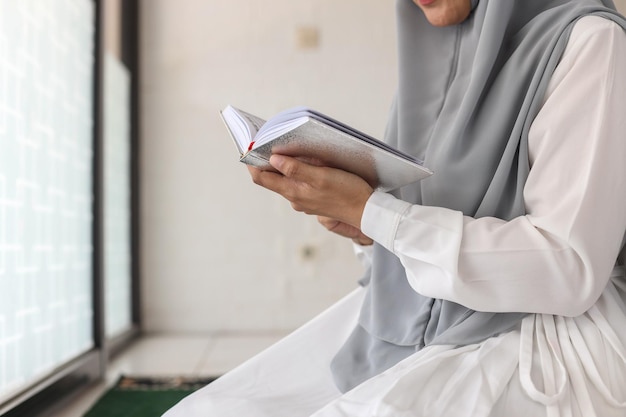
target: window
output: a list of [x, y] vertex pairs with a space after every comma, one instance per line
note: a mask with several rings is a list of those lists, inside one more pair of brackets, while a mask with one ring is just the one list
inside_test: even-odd
[[[136, 169], [133, 165], [137, 152], [136, 35], [137, 0], [0, 0], [0, 414], [23, 415], [62, 384], [101, 376], [110, 354], [136, 333], [138, 327], [136, 243]], [[105, 49], [103, 20], [108, 19], [117, 23], [105, 29], [116, 32], [120, 47]], [[103, 11], [102, 3], [117, 3], [116, 9]]]
[[[122, 59], [122, 49], [118, 36], [105, 37], [104, 71], [103, 154], [104, 179], [103, 184], [103, 218], [105, 305], [105, 332], [107, 337], [114, 337], [132, 328], [131, 260], [131, 166], [130, 162], [131, 152], [131, 72]], [[105, 30], [109, 33], [120, 33], [121, 2], [108, 0], [105, 9]]]
[[2, 82], [0, 101], [0, 398], [3, 399], [51, 371], [61, 364], [93, 347], [92, 264], [92, 215], [93, 95], [94, 7], [91, 1], [81, 0], [34, 2], [3, 0], [0, 15], [0, 75]]

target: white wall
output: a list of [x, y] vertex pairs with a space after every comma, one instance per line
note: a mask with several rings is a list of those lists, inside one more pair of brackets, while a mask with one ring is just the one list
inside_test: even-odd
[[[294, 328], [356, 286], [362, 270], [354, 258], [350, 242], [326, 232], [312, 218], [293, 212], [286, 201], [252, 184], [217, 114], [228, 103], [265, 117], [292, 105], [304, 104], [319, 109], [376, 136], [381, 136], [395, 84], [394, 2], [374, 0], [277, 0], [261, 2], [256, 0], [227, 1], [217, 0], [145, 0], [142, 4], [142, 161], [142, 292], [145, 327], [148, 331], [278, 330]], [[301, 27], [319, 30], [319, 48], [298, 49], [296, 35]], [[302, 254], [309, 249], [314, 253], [310, 260]]]

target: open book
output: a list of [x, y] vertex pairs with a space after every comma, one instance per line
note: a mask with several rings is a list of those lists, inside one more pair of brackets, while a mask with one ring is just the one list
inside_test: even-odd
[[422, 179], [432, 174], [419, 160], [338, 121], [306, 107], [297, 107], [283, 111], [267, 121], [228, 105], [220, 114], [240, 154], [240, 161], [264, 169], [271, 169], [268, 158], [275, 153], [299, 158], [309, 163], [336, 168], [351, 172], [366, 180], [373, 188], [383, 191], [392, 190]]

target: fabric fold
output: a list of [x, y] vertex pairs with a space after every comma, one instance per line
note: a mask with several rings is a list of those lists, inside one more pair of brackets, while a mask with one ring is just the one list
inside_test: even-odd
[[[478, 1], [467, 21], [453, 27], [436, 28], [430, 25], [421, 11], [411, 0], [397, 0], [399, 55], [399, 85], [386, 133], [385, 141], [422, 160], [436, 173], [426, 180], [397, 190], [392, 194], [407, 203], [449, 208], [475, 218], [490, 216], [508, 220], [525, 214], [523, 190], [529, 172], [528, 137], [530, 126], [541, 107], [548, 83], [566, 46], [573, 26], [583, 16], [595, 15], [612, 20], [626, 29], [626, 21], [615, 11], [611, 1], [575, 0]], [[373, 359], [390, 356], [397, 358], [414, 350], [433, 344], [468, 345], [508, 331], [520, 323], [525, 314], [516, 312], [501, 313], [477, 312], [449, 301], [429, 298], [415, 292], [408, 283], [404, 268], [391, 250], [394, 244], [386, 239], [383, 246], [374, 244], [372, 266], [361, 282], [368, 283], [368, 291], [355, 332], [360, 336], [348, 339], [333, 361], [333, 371], [340, 387], [349, 389], [351, 375], [372, 376], [388, 368], [389, 361]], [[369, 355], [356, 355], [364, 349], [354, 344], [357, 340], [370, 346]], [[380, 348], [387, 353], [376, 352]]]

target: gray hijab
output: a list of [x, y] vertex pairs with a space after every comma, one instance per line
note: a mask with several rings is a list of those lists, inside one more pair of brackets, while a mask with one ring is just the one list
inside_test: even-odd
[[[490, 216], [508, 220], [525, 214], [522, 191], [529, 172], [527, 140], [529, 128], [538, 112], [550, 78], [562, 55], [575, 22], [582, 16], [595, 15], [610, 19], [626, 28], [626, 21], [615, 12], [612, 1], [590, 0], [472, 0], [473, 11], [466, 21], [453, 27], [435, 28], [428, 23], [420, 9], [410, 0], [397, 0], [399, 63], [399, 86], [386, 131], [386, 141], [423, 160], [436, 173], [431, 178], [393, 192], [397, 197], [411, 203], [452, 208], [474, 218]], [[394, 254], [375, 243], [372, 264], [361, 283], [368, 286], [358, 325], [333, 360], [331, 367], [337, 386], [344, 392], [426, 346], [436, 344], [465, 345], [477, 342], [512, 329], [525, 315], [517, 312], [503, 313], [477, 312], [449, 301], [429, 298], [416, 293], [408, 284], [403, 266]]]

